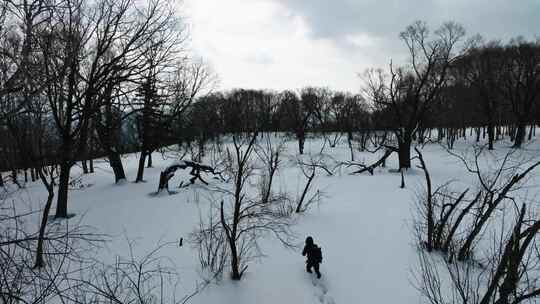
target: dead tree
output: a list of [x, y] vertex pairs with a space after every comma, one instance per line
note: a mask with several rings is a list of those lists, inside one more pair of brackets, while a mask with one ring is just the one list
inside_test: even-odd
[[366, 165], [361, 163], [351, 162], [345, 163], [343, 164], [347, 167], [357, 167], [361, 168], [357, 170], [352, 172], [351, 174], [360, 174], [365, 172], [369, 172], [371, 176], [372, 175], [374, 174], [374, 170], [378, 167], [382, 166], [383, 168], [386, 161], [395, 150], [393, 149], [386, 149], [385, 152], [382, 157], [373, 163], [369, 165]]
[[[306, 181], [299, 198], [297, 198], [295, 212], [298, 213], [304, 212], [309, 209], [310, 205], [313, 203], [324, 194], [318, 189], [313, 195], [308, 195], [313, 185], [313, 182], [317, 175], [317, 171], [323, 171], [329, 176], [333, 176], [335, 168], [331, 170], [328, 164], [327, 165], [328, 157], [324, 152], [325, 146], [324, 144], [318, 154], [312, 154], [307, 157], [299, 157], [297, 160], [297, 164], [303, 176], [305, 177]], [[330, 158], [333, 163], [335, 161]]]
[[306, 197], [311, 187], [313, 181], [316, 175], [316, 168], [318, 168], [314, 165], [310, 165], [302, 163], [301, 165], [300, 163], [300, 168], [302, 173], [306, 179], [306, 183], [304, 187], [300, 197], [297, 202], [295, 210], [296, 213], [304, 212], [308, 207], [309, 203], [313, 200], [312, 199], [308, 200], [309, 201], [305, 204]]
[[[475, 174], [479, 184], [472, 197], [466, 197], [469, 192], [468, 188], [457, 193], [453, 193], [447, 189], [448, 182], [434, 189], [431, 183], [431, 179], [421, 152], [417, 149], [418, 157], [421, 163], [420, 167], [424, 172], [426, 183], [426, 194], [420, 197], [419, 212], [421, 219], [417, 229], [420, 235], [426, 236], [419, 238], [429, 252], [433, 250], [440, 251], [448, 255], [448, 260], [451, 264], [455, 257], [458, 261], [463, 261], [472, 257], [473, 249], [480, 235], [494, 215], [495, 211], [504, 206], [504, 202], [510, 202], [514, 199], [509, 194], [518, 190], [525, 179], [540, 163], [535, 162], [522, 169], [525, 163], [521, 161], [516, 164], [509, 164], [514, 153], [512, 150], [507, 153], [496, 169], [490, 172], [480, 169], [480, 159], [484, 146], [475, 149], [472, 164], [465, 157], [449, 151], [452, 155], [457, 157], [462, 161], [469, 172]], [[461, 240], [456, 239], [458, 232], [462, 232]], [[466, 225], [471, 225], [465, 229]]]
[[[460, 194], [456, 198], [446, 189], [448, 182], [434, 189], [432, 185], [431, 177], [422, 153], [416, 146], [415, 148], [420, 164], [418, 167], [423, 170], [426, 184], [425, 195], [421, 196], [418, 211], [421, 218], [421, 223], [417, 223], [421, 227], [417, 227], [420, 241], [425, 247], [428, 252], [435, 250], [447, 253], [453, 243], [453, 237], [465, 217], [480, 198], [481, 192], [472, 200], [468, 204], [462, 211], [458, 210], [458, 206], [464, 201], [465, 197], [469, 190], [468, 188]], [[454, 218], [455, 213], [458, 213], [457, 218]], [[425, 230], [425, 234], [421, 232]]]
[[[378, 136], [375, 132], [372, 136], [365, 134], [361, 135], [366, 137], [361, 140], [366, 140], [366, 143], [360, 143], [364, 146], [362, 149], [374, 154], [378, 152], [383, 149], [385, 150], [385, 153], [377, 160], [373, 163], [369, 165], [352, 161], [348, 162], [343, 162], [338, 166], [346, 166], [347, 168], [354, 167], [359, 167], [359, 169], [350, 174], [360, 174], [365, 172], [369, 172], [371, 176], [374, 174], [374, 170], [378, 167], [386, 167], [386, 160], [390, 157], [392, 153], [398, 151], [392, 146], [387, 144], [388, 137], [387, 136], [387, 132], [385, 131], [382, 136]], [[367, 140], [376, 148], [372, 150], [367, 149]]]
[[522, 163], [508, 165], [515, 151], [509, 151], [502, 160], [495, 172], [486, 177], [480, 168], [479, 159], [484, 147], [476, 148], [472, 164], [462, 156], [449, 152], [462, 161], [468, 171], [476, 175], [480, 185], [482, 193], [478, 203], [478, 211], [472, 224], [457, 254], [457, 258], [460, 262], [466, 259], [470, 256], [474, 242], [475, 242], [493, 214], [501, 205], [503, 202], [512, 200], [509, 194], [520, 188], [521, 184], [525, 179], [534, 169], [540, 165], [540, 161], [535, 162], [521, 170]]
[[461, 303], [476, 304], [491, 304], [530, 303], [540, 299], [540, 290], [538, 269], [537, 265], [540, 261], [538, 253], [538, 240], [537, 236], [540, 231], [540, 221], [533, 218], [527, 218], [527, 209], [524, 203], [516, 213], [514, 223], [508, 232], [501, 232], [501, 237], [493, 236], [494, 249], [486, 259], [487, 263], [480, 268], [475, 263], [452, 263], [447, 260], [441, 260], [445, 265], [443, 272], [447, 272], [450, 278], [449, 283], [441, 278], [441, 268], [437, 266], [439, 260], [433, 258], [423, 251], [419, 250], [420, 268], [416, 273], [417, 287], [424, 296], [433, 304]]
[[431, 182], [431, 178], [422, 154], [419, 149], [415, 146], [415, 151], [417, 152], [418, 158], [420, 162], [420, 167], [424, 172], [426, 184], [426, 192], [425, 215], [426, 220], [427, 224], [427, 230], [426, 247], [429, 253], [433, 250], [434, 244], [434, 232], [435, 228], [434, 213], [432, 186]]
[[169, 186], [169, 180], [173, 177], [175, 173], [178, 169], [182, 169], [191, 168], [189, 175], [193, 176], [190, 179], [190, 184], [194, 184], [196, 180], [200, 180], [203, 184], [208, 185], [208, 183], [202, 178], [201, 173], [210, 173], [215, 176], [219, 176], [222, 180], [221, 172], [216, 171], [215, 169], [207, 165], [206, 165], [191, 161], [183, 160], [175, 164], [168, 167], [160, 173], [160, 177], [157, 194], [158, 193], [165, 189], [170, 193]]

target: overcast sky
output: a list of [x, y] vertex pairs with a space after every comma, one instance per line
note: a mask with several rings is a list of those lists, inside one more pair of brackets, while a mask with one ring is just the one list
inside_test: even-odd
[[507, 40], [518, 35], [533, 38], [540, 35], [540, 0], [185, 0], [182, 9], [190, 28], [194, 50], [206, 60], [220, 77], [220, 89], [244, 88], [297, 89], [307, 85], [326, 86], [335, 89], [357, 92], [360, 84], [357, 74], [370, 67], [380, 67], [388, 64], [391, 58], [395, 62], [404, 61], [405, 48], [398, 38], [399, 32], [414, 20], [425, 20], [433, 29], [447, 20], [457, 21], [466, 28], [468, 35], [480, 34], [486, 38]]

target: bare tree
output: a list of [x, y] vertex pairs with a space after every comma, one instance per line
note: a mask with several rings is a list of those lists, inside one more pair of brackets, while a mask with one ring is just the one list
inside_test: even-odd
[[291, 209], [287, 207], [288, 201], [283, 195], [275, 195], [271, 192], [272, 186], [269, 174], [275, 173], [279, 164], [279, 155], [276, 159], [276, 149], [272, 146], [259, 146], [258, 149], [265, 149], [265, 152], [259, 151], [259, 155], [263, 156], [263, 169], [259, 178], [260, 191], [250, 194], [248, 187], [256, 176], [253, 154], [257, 148], [258, 131], [245, 134], [233, 134], [233, 152], [228, 152], [230, 163], [228, 169], [233, 182], [232, 189], [221, 189], [217, 192], [225, 195], [210, 217], [217, 219], [212, 219], [203, 224], [199, 230], [194, 233], [194, 242], [202, 254], [201, 263], [214, 272], [222, 272], [222, 263], [225, 258], [231, 267], [231, 279], [240, 280], [247, 268], [249, 262], [260, 255], [258, 241], [263, 235], [272, 234], [278, 238], [285, 246], [292, 246], [293, 234], [291, 230]]
[[365, 93], [368, 99], [372, 100], [377, 108], [381, 110], [388, 110], [395, 121], [393, 128], [394, 135], [397, 139], [397, 146], [389, 147], [399, 153], [399, 167], [406, 169], [411, 167], [410, 158], [411, 143], [421, 120], [429, 109], [438, 102], [441, 89], [446, 84], [448, 71], [456, 56], [455, 52], [458, 44], [465, 34], [464, 29], [458, 24], [451, 22], [446, 23], [434, 32], [435, 37], [431, 39], [427, 25], [423, 22], [418, 21], [407, 27], [399, 36], [404, 41], [409, 51], [410, 59], [409, 66], [395, 69], [391, 62], [388, 75], [381, 70], [368, 70], [365, 74]]
[[163, 73], [167, 74], [168, 59], [162, 57], [171, 56], [175, 54], [159, 54], [160, 51], [167, 52], [167, 48], [160, 50], [156, 50], [157, 54], [152, 55], [148, 62], [151, 71], [145, 77], [139, 90], [142, 101], [142, 110], [137, 127], [141, 146], [141, 152], [137, 174], [136, 182], [141, 182], [143, 178], [145, 161], [147, 157], [150, 165], [152, 152], [161, 146], [173, 143], [176, 139], [173, 130], [174, 124], [184, 117], [183, 114], [188, 110], [199, 94], [211, 89], [216, 79], [202, 61], [191, 62], [186, 59], [176, 61], [169, 79], [161, 79]]
[[516, 131], [514, 135], [514, 147], [520, 148], [525, 138], [527, 125], [530, 121], [535, 106], [540, 95], [540, 68], [538, 64], [540, 61], [540, 43], [536, 42], [528, 42], [521, 39], [515, 39], [504, 50], [502, 69], [502, 84], [498, 87], [504, 98], [510, 102], [512, 111], [515, 117]]
[[190, 240], [193, 245], [198, 251], [200, 265], [204, 276], [205, 281], [210, 282], [213, 280], [220, 280], [228, 260], [227, 240], [223, 229], [221, 229], [221, 223], [214, 213], [210, 212], [207, 221], [200, 217], [199, 226], [190, 236]]
[[295, 212], [298, 213], [305, 212], [315, 202], [321, 199], [324, 194], [319, 189], [311, 195], [309, 193], [312, 187], [318, 171], [324, 171], [329, 177], [334, 174], [333, 169], [327, 168], [330, 166], [327, 164], [329, 157], [332, 162], [336, 162], [323, 152], [326, 146], [324, 144], [318, 154], [311, 154], [305, 157], [298, 157], [296, 162], [302, 174], [306, 178], [306, 182], [301, 192], [300, 197], [297, 198], [296, 203]]
[[281, 107], [282, 119], [285, 120], [284, 124], [286, 125], [288, 130], [292, 130], [294, 133], [298, 142], [299, 153], [304, 154], [304, 145], [306, 138], [306, 134], [310, 123], [315, 113], [315, 108], [317, 100], [317, 96], [314, 88], [305, 88], [301, 93], [300, 99], [294, 92], [286, 91], [281, 94]]
[[276, 144], [273, 143], [271, 136], [268, 134], [262, 139], [263, 143], [258, 142], [255, 148], [255, 152], [262, 163], [266, 172], [262, 175], [264, 179], [262, 188], [263, 192], [262, 195], [262, 199], [263, 203], [268, 203], [270, 200], [272, 192], [272, 187], [274, 180], [274, 178], [278, 170], [282, 163], [283, 154], [285, 149], [285, 142], [286, 141], [282, 140]]
[[482, 115], [487, 129], [489, 150], [493, 150], [493, 146], [495, 139], [495, 126], [497, 122], [497, 114], [501, 106], [499, 86], [501, 82], [501, 71], [503, 56], [502, 49], [498, 44], [493, 42], [482, 46], [473, 48], [467, 52], [463, 58], [458, 61], [454, 69], [457, 70], [456, 81], [463, 81], [468, 83], [474, 90], [479, 98], [479, 111]]

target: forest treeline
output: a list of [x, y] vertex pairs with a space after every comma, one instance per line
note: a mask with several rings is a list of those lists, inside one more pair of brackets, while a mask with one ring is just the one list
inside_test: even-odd
[[[304, 141], [307, 133], [343, 133], [351, 141], [375, 131], [388, 131], [399, 128], [399, 115], [407, 117], [407, 105], [403, 102], [403, 111], [399, 114], [391, 107], [375, 103], [367, 96], [367, 92], [354, 93], [332, 90], [325, 87], [307, 87], [297, 90], [274, 91], [270, 90], [236, 89], [224, 92], [212, 92], [204, 95], [183, 106], [182, 113], [171, 116], [167, 108], [169, 101], [163, 96], [157, 96], [148, 109], [135, 108], [141, 104], [139, 93], [135, 93], [123, 106], [130, 105], [134, 108], [114, 109], [110, 119], [116, 120], [116, 139], [119, 153], [137, 152], [141, 150], [140, 135], [145, 110], [150, 114], [147, 129], [151, 129], [148, 136], [156, 148], [166, 145], [195, 142], [201, 144], [225, 134], [257, 130], [265, 132], [287, 132], [296, 136], [300, 142]], [[518, 146], [535, 134], [534, 126], [540, 125], [539, 88], [540, 43], [516, 39], [507, 44], [493, 42], [472, 48], [453, 63], [448, 73], [448, 79], [437, 98], [421, 117], [413, 136], [421, 142], [433, 132], [439, 140], [473, 136], [476, 141], [487, 140], [492, 149], [493, 142], [506, 136]], [[105, 155], [107, 148], [99, 142], [99, 134], [95, 128], [88, 131], [94, 138], [89, 139], [85, 151], [88, 155], [80, 154], [79, 161]], [[13, 154], [5, 159], [18, 158], [17, 147], [5, 140], [2, 152]], [[50, 158], [54, 159], [55, 149], [60, 139], [51, 129]], [[10, 164], [20, 169], [27, 166], [22, 158]], [[25, 125], [24, 118], [21, 114], [11, 123]], [[7, 129], [3, 128], [4, 136], [15, 135]], [[14, 169], [4, 162], [3, 170]], [[298, 152], [304, 152], [301, 143]]]

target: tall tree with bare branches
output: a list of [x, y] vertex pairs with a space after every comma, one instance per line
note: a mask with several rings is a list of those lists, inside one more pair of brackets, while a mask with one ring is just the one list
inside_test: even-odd
[[389, 111], [394, 119], [395, 123], [393, 129], [394, 134], [397, 141], [397, 146], [389, 147], [399, 154], [399, 167], [406, 169], [411, 167], [411, 147], [413, 136], [426, 112], [438, 102], [440, 93], [447, 80], [449, 68], [460, 52], [457, 48], [465, 33], [463, 27], [453, 22], [448, 22], [444, 24], [431, 35], [426, 23], [417, 21], [406, 28], [400, 35], [401, 40], [405, 43], [409, 51], [409, 64], [396, 69], [391, 62], [388, 73], [381, 70], [368, 70], [365, 74], [365, 95], [372, 101], [378, 109]]

